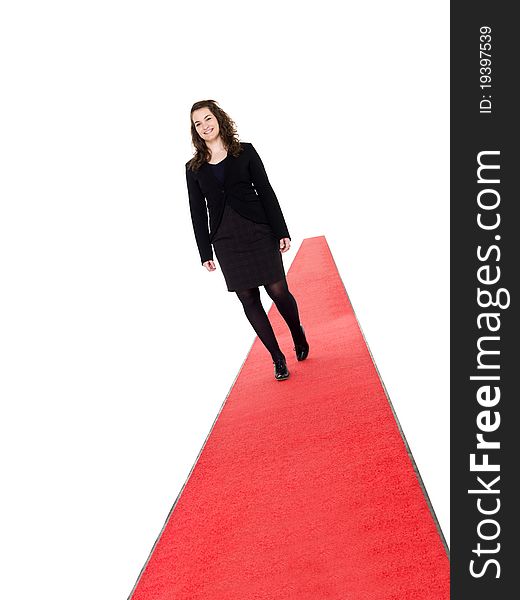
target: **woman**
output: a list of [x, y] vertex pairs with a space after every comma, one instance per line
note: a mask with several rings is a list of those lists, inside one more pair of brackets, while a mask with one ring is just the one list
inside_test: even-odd
[[271, 355], [276, 380], [285, 380], [290, 376], [285, 357], [279, 346], [270, 322], [261, 302], [259, 286], [263, 285], [290, 329], [294, 344], [297, 360], [301, 361], [308, 357], [309, 347], [300, 319], [296, 301], [288, 288], [281, 254], [290, 248], [290, 236], [276, 196], [268, 180], [262, 161], [252, 144], [239, 141], [235, 124], [213, 99], [195, 102], [190, 112], [192, 142], [195, 148], [194, 157], [186, 163], [186, 175], [191, 216], [202, 265], [210, 272], [216, 269], [213, 257], [212, 245], [224, 275], [228, 291], [235, 292], [241, 302], [246, 315], [258, 336]]

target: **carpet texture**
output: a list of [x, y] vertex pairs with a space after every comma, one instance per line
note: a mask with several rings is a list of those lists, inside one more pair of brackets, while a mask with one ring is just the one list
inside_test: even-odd
[[130, 597], [134, 600], [449, 600], [449, 566], [447, 554], [329, 249], [324, 236], [304, 240], [286, 277], [297, 300], [311, 350], [308, 359], [299, 364], [294, 355], [290, 332], [273, 305], [269, 315], [292, 374], [287, 381], [275, 382], [268, 352], [256, 339], [194, 468]]

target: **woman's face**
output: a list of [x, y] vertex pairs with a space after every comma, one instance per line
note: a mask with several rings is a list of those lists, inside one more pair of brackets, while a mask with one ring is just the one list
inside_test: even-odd
[[209, 108], [203, 107], [192, 112], [192, 120], [196, 130], [200, 137], [207, 143], [216, 140], [220, 134], [218, 121]]

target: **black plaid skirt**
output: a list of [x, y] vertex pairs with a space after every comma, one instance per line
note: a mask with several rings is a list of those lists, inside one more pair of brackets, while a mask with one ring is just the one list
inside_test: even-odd
[[261, 286], [281, 280], [286, 276], [279, 246], [279, 240], [268, 224], [257, 223], [241, 215], [226, 203], [221, 221], [212, 242], [216, 257], [224, 275], [228, 291], [236, 291]]

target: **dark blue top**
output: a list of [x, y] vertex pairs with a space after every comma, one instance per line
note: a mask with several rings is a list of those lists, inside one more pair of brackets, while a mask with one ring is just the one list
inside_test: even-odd
[[223, 160], [216, 164], [208, 163], [211, 167], [214, 174], [219, 180], [223, 185], [224, 181], [224, 163], [225, 159], [223, 159]]

